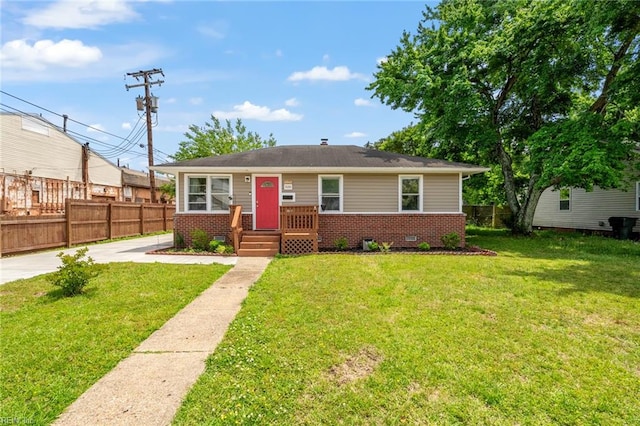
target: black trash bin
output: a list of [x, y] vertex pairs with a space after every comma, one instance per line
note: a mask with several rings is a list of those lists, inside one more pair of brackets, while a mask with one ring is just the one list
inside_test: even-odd
[[618, 239], [625, 240], [630, 239], [633, 231], [632, 230], [636, 223], [637, 218], [629, 217], [610, 217], [608, 220], [610, 225], [612, 228], [614, 237]]

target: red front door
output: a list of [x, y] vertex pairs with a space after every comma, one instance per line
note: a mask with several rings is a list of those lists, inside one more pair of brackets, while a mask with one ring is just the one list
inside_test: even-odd
[[279, 181], [278, 177], [255, 177], [255, 199], [256, 229], [279, 229]]

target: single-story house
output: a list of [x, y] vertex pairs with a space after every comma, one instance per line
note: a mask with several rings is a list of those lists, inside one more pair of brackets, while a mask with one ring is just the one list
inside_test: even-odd
[[199, 229], [206, 231], [211, 238], [229, 240], [233, 217], [239, 207], [242, 219], [233, 225], [243, 229], [239, 255], [250, 255], [250, 248], [257, 250], [267, 245], [260, 243], [257, 233], [275, 235], [280, 248], [286, 253], [312, 251], [322, 248], [331, 248], [341, 239], [349, 247], [363, 247], [363, 240], [393, 243], [393, 247], [415, 247], [423, 241], [434, 247], [442, 246], [441, 236], [454, 232], [461, 236], [460, 245], [465, 245], [465, 215], [462, 211], [462, 184], [468, 176], [489, 170], [475, 165], [402, 155], [355, 146], [331, 146], [325, 140], [319, 145], [280, 146], [230, 154], [157, 165], [153, 169], [176, 177], [176, 211], [174, 229], [176, 240], [190, 246], [192, 230]]
[[608, 219], [612, 217], [619, 217], [636, 218], [636, 224], [632, 230], [636, 233], [640, 232], [640, 181], [636, 181], [620, 190], [606, 190], [596, 187], [590, 192], [578, 188], [548, 189], [543, 192], [536, 209], [533, 220], [533, 226], [539, 228], [568, 229], [606, 234], [610, 234], [613, 230]]

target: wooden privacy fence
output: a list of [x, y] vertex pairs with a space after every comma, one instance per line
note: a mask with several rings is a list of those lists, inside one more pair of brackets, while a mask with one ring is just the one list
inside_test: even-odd
[[503, 228], [507, 227], [505, 223], [511, 215], [511, 211], [508, 206], [500, 206], [490, 205], [486, 206], [468, 205], [463, 205], [463, 212], [467, 215], [466, 222], [469, 225], [473, 225], [496, 228]]
[[1, 236], [0, 255], [68, 246], [116, 238], [146, 234], [173, 229], [174, 205], [142, 203], [104, 203], [73, 200], [67, 199], [65, 207], [65, 214], [46, 216], [10, 216], [0, 217], [0, 228]]

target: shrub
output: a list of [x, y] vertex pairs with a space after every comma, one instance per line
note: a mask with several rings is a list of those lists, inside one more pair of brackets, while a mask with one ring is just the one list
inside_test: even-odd
[[393, 244], [393, 242], [382, 242], [379, 247], [381, 252], [385, 253], [389, 253], [391, 251], [391, 247]]
[[451, 232], [451, 233], [444, 235], [441, 237], [441, 241], [446, 249], [452, 250], [456, 249], [461, 240], [459, 235], [455, 232]]
[[99, 270], [94, 263], [91, 257], [83, 259], [88, 251], [87, 247], [78, 250], [72, 255], [65, 255], [62, 251], [56, 256], [61, 259], [62, 264], [48, 279], [54, 285], [61, 288], [62, 294], [68, 297], [78, 295], [82, 293], [85, 286], [88, 284], [89, 280], [99, 274]]
[[209, 251], [214, 252], [216, 252], [218, 248], [222, 245], [224, 248], [224, 246], [221, 241], [217, 240], [214, 239], [209, 242]]
[[374, 251], [380, 250], [379, 249], [379, 244], [377, 242], [373, 241], [372, 241], [368, 243], [368, 246], [369, 250]]
[[346, 250], [348, 247], [348, 241], [346, 237], [340, 237], [334, 241], [334, 245], [337, 250]]
[[431, 247], [430, 246], [427, 242], [422, 242], [418, 244], [418, 250], [422, 251], [426, 251], [430, 250]]
[[200, 229], [194, 229], [191, 233], [192, 244], [191, 244], [194, 249], [198, 251], [207, 251], [209, 247], [209, 238], [207, 234], [204, 230]]
[[184, 237], [181, 233], [177, 232], [176, 231], [174, 238], [174, 244], [175, 248], [184, 248], [185, 246], [185, 242]]
[[220, 254], [224, 254], [226, 251], [226, 246], [222, 244], [218, 244], [215, 250], [215, 252], [219, 253]]
[[231, 245], [227, 245], [229, 246], [225, 246], [225, 250], [224, 253], [227, 254], [233, 254], [235, 251], [233, 246]]

